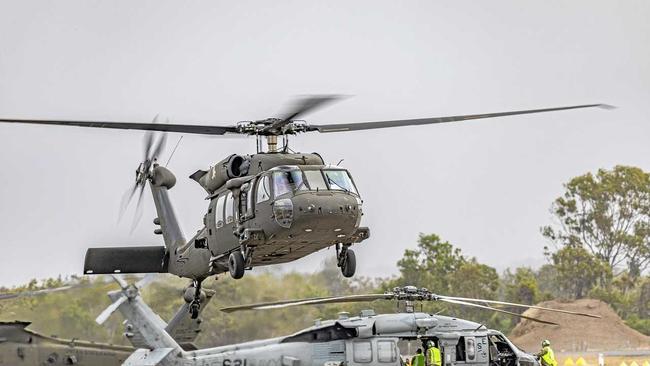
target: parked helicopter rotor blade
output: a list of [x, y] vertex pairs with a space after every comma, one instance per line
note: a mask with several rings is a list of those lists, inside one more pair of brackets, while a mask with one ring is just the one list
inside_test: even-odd
[[124, 290], [128, 287], [128, 283], [120, 276], [115, 274], [112, 274], [111, 276], [114, 281], [119, 285], [122, 290]]
[[76, 286], [72, 285], [68, 285], [59, 287], [43, 289], [39, 290], [27, 291], [12, 293], [0, 293], [0, 300], [6, 300], [15, 298], [30, 297], [42, 295], [51, 293], [58, 292], [70, 289]]
[[458, 297], [443, 296], [439, 296], [440, 299], [444, 299], [457, 300], [469, 302], [474, 302], [490, 304], [503, 305], [515, 307], [535, 309], [552, 312], [563, 313], [573, 315], [582, 316], [601, 319], [601, 316], [593, 314], [587, 313], [570, 311], [566, 310], [549, 308], [533, 305], [528, 305], [501, 301], [491, 300], [477, 299]]
[[605, 104], [587, 104], [583, 105], [579, 105], [560, 107], [501, 112], [482, 114], [464, 115], [441, 117], [414, 119], [351, 123], [322, 125], [310, 125], [307, 131], [317, 131], [322, 133], [339, 132], [362, 130], [384, 128], [421, 125], [445, 123], [469, 120], [502, 117], [515, 115], [526, 114], [549, 112], [574, 109], [599, 107], [598, 108], [610, 109], [615, 107]]
[[121, 304], [125, 302], [125, 301], [129, 299], [124, 294], [114, 302], [109, 305], [95, 320], [99, 325], [101, 325], [109, 318], [111, 314], [117, 310]]
[[552, 322], [512, 312], [478, 304], [464, 301], [448, 299], [448, 298], [441, 297], [437, 300], [449, 303], [456, 304], [464, 306], [473, 307], [479, 308], [492, 311], [503, 313], [522, 318], [541, 323], [551, 325], [559, 325], [559, 324]]
[[137, 130], [171, 132], [210, 135], [223, 135], [227, 133], [238, 133], [236, 126], [191, 125], [187, 124], [169, 124], [147, 123], [119, 122], [83, 121], [57, 120], [18, 119], [0, 119], [0, 122], [9, 123], [35, 124], [46, 125], [74, 126], [79, 127], [105, 128], [114, 129]]
[[[157, 277], [155, 273], [150, 273], [148, 274], [147, 274], [141, 279], [134, 284], [135, 287], [140, 290], [144, 288], [153, 282], [154, 282]], [[127, 287], [129, 285], [128, 284], [120, 278]], [[122, 287], [123, 289], [126, 287]]]
[[221, 308], [220, 311], [228, 313], [245, 310], [265, 310], [307, 305], [327, 304], [338, 303], [361, 302], [369, 302], [382, 299], [391, 299], [393, 295], [379, 294], [364, 294], [360, 295], [335, 296], [327, 297], [322, 297], [294, 300], [287, 300], [272, 302], [267, 302], [254, 304], [242, 305]]

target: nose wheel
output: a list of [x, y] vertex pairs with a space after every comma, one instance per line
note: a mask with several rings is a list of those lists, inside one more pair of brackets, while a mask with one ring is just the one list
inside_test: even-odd
[[355, 275], [356, 268], [356, 257], [354, 251], [351, 249], [349, 249], [349, 245], [343, 245], [337, 244], [336, 248], [337, 252], [337, 264], [340, 268], [342, 273], [344, 277], [349, 278]]

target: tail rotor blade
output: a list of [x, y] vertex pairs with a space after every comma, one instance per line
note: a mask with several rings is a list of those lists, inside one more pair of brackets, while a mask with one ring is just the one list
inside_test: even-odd
[[120, 209], [118, 219], [118, 223], [120, 222], [125, 212], [137, 189], [138, 185], [134, 183], [134, 186], [126, 191], [125, 192], [122, 198], [120, 205]]
[[111, 314], [117, 310], [121, 304], [125, 302], [128, 298], [124, 295], [121, 296], [121, 297], [106, 308], [95, 320], [99, 325], [101, 325], [109, 318]]
[[142, 216], [143, 212], [143, 196], [145, 185], [144, 184], [140, 185], [139, 184], [140, 190], [137, 203], [133, 221], [131, 229], [131, 233], [134, 233], [133, 232], [137, 226]]
[[158, 140], [155, 147], [153, 149], [152, 153], [150, 157], [150, 160], [158, 159], [165, 146], [166, 142], [167, 134], [165, 133], [164, 132]]

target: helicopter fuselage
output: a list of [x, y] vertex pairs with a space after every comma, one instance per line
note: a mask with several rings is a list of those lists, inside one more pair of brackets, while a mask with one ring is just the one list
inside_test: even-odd
[[[325, 165], [317, 154], [266, 153], [243, 157], [231, 156], [204, 173], [198, 181], [209, 194], [208, 210], [204, 218], [204, 226], [191, 240], [176, 250], [175, 256], [170, 256], [169, 271], [185, 277], [198, 278], [229, 271], [229, 260], [232, 253], [241, 252], [246, 268], [289, 262], [334, 245], [341, 251], [369, 237], [369, 228], [360, 227], [362, 213], [362, 200], [349, 172], [341, 167]], [[222, 172], [237, 171], [240, 175], [225, 180], [216, 172], [221, 166]], [[207, 177], [218, 179], [223, 182], [219, 187], [213, 190]], [[247, 166], [246, 170], [228, 166], [228, 161]]]

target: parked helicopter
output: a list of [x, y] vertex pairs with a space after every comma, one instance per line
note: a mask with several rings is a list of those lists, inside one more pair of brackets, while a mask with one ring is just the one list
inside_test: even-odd
[[435, 295], [427, 290], [409, 286], [392, 290], [383, 294], [358, 295], [292, 300], [250, 305], [235, 306], [221, 309], [226, 312], [267, 309], [301, 305], [382, 300], [391, 300], [405, 303], [406, 312], [394, 314], [377, 314], [371, 310], [363, 310], [359, 316], [351, 316], [341, 312], [338, 319], [318, 321], [313, 326], [287, 336], [185, 352], [167, 333], [157, 317], [138, 294], [137, 287], [123, 287], [122, 293], [113, 292], [108, 295], [116, 303], [110, 307], [111, 311], [119, 310], [134, 328], [139, 330], [146, 346], [137, 350], [125, 361], [124, 365], [136, 366], [149, 365], [185, 365], [262, 366], [267, 365], [312, 366], [353, 366], [374, 365], [403, 366], [403, 356], [410, 355], [409, 342], [435, 342], [441, 350], [445, 366], [540, 366], [534, 356], [519, 349], [500, 332], [468, 320], [414, 311], [414, 303], [420, 301], [442, 301], [452, 304], [475, 307], [509, 314], [545, 324], [556, 325], [556, 323], [478, 304], [476, 302], [501, 304], [599, 318], [595, 315], [540, 307], [478, 299], [471, 299]]
[[[318, 153], [290, 153], [288, 136], [313, 131], [325, 133], [432, 124], [535, 113], [594, 107], [608, 108], [603, 103], [563, 107], [444, 117], [325, 125], [311, 125], [298, 118], [336, 100], [338, 96], [318, 96], [304, 98], [282, 117], [240, 122], [232, 126], [51, 120], [0, 119], [0, 122], [142, 130], [149, 131], [145, 137], [144, 159], [137, 168], [135, 184], [125, 197], [127, 203], [139, 191], [138, 208], [146, 185], [149, 181], [157, 213], [154, 224], [161, 226], [153, 232], [163, 236], [165, 246], [94, 248], [87, 249], [84, 267], [84, 274], [167, 272], [193, 280], [187, 290], [195, 292], [191, 308], [192, 317], [196, 318], [200, 307], [201, 282], [211, 276], [228, 271], [233, 278], [242, 278], [245, 270], [260, 266], [289, 262], [331, 246], [336, 246], [337, 263], [345, 277], [353, 276], [356, 269], [356, 256], [350, 246], [369, 238], [369, 228], [360, 226], [363, 202], [350, 173], [341, 167], [326, 165]], [[155, 141], [151, 131], [187, 133], [209, 135], [237, 134], [256, 137], [258, 153], [244, 156], [230, 155], [207, 170], [200, 170], [189, 176], [205, 189], [209, 203], [203, 226], [193, 238], [186, 240], [175, 216], [168, 194], [177, 181], [174, 173], [156, 162], [164, 148], [166, 134]], [[283, 147], [278, 149], [278, 136], [283, 139]], [[263, 152], [263, 137], [269, 147]]]
[[[124, 335], [134, 347], [108, 344], [76, 339], [65, 339], [54, 336], [47, 336], [26, 328], [32, 323], [23, 321], [14, 321], [6, 322], [0, 321], [0, 365], [27, 366], [57, 365], [100, 366], [120, 366], [137, 348], [148, 347], [140, 333], [129, 321], [125, 322]], [[177, 342], [182, 349], [188, 351], [197, 349], [193, 342], [200, 333], [201, 320], [197, 319], [193, 320], [188, 317], [189, 301], [181, 305], [168, 324], [159, 319], [158, 324]], [[38, 296], [85, 286], [76, 284], [62, 287], [15, 293], [0, 293], [0, 300]], [[153, 275], [149, 275], [131, 286], [120, 278], [114, 279], [122, 286], [130, 291], [139, 290], [150, 283]], [[214, 296], [213, 290], [203, 289], [202, 294], [202, 301], [206, 306]], [[112, 310], [108, 309], [97, 318], [98, 323], [103, 323]], [[121, 294], [123, 288], [116, 293]]]

